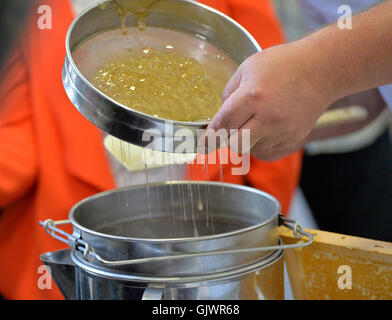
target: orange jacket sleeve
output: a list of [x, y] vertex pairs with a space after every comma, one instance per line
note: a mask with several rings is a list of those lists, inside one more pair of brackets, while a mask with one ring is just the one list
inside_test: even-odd
[[231, 17], [247, 29], [258, 42], [263, 49], [282, 43], [285, 40], [271, 0], [226, 0], [231, 13]]
[[0, 208], [5, 208], [9, 206], [28, 191], [34, 182], [37, 170], [36, 151], [32, 118], [28, 77], [27, 70], [23, 62], [23, 57], [18, 49], [4, 67], [2, 74], [6, 77], [1, 81], [0, 94]]

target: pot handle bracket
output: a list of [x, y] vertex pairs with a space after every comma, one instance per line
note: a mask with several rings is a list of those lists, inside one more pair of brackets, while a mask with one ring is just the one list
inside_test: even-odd
[[[286, 218], [283, 214], [280, 214], [279, 219], [279, 224], [280, 226], [284, 226], [287, 228], [292, 230], [294, 235], [298, 240], [302, 240], [304, 236], [308, 238], [308, 242], [306, 242], [305, 246], [307, 246], [314, 242], [312, 241], [314, 240], [313, 235], [305, 231], [298, 221], [291, 219]], [[299, 248], [300, 247], [299, 243], [297, 243]]]
[[58, 226], [72, 223], [68, 220], [63, 220], [55, 221], [51, 219], [48, 219], [43, 222], [40, 221], [39, 224], [44, 227], [45, 231], [54, 238], [67, 244], [73, 249], [83, 252], [83, 255], [86, 261], [90, 262], [93, 260], [89, 255], [90, 252], [94, 252], [93, 248], [85, 241], [81, 239], [77, 233], [70, 234], [56, 227]]

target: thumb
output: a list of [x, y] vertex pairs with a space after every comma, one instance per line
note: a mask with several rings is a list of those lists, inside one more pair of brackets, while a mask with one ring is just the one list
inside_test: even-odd
[[[207, 129], [200, 137], [198, 141], [198, 146], [201, 153], [204, 149], [209, 152], [213, 151], [213, 148], [219, 147], [223, 138], [221, 137], [229, 138], [231, 133], [236, 130], [240, 129], [253, 115], [251, 104], [252, 104], [252, 98], [245, 88], [240, 87], [234, 91], [224, 102], [222, 106], [211, 121]], [[211, 140], [212, 146], [210, 143]]]

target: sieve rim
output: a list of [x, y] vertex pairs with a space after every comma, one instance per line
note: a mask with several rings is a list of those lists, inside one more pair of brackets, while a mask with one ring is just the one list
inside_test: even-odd
[[[157, 117], [150, 115], [126, 106], [115, 100], [103, 93], [90, 83], [75, 64], [70, 46], [70, 38], [75, 26], [84, 15], [90, 11], [98, 7], [104, 3], [109, 3], [111, 0], [104, 0], [90, 6], [81, 12], [72, 22], [67, 32], [65, 45], [66, 47], [66, 58], [73, 69], [73, 70], [87, 86], [104, 99], [109, 101], [120, 108], [124, 111], [141, 116], [150, 120], [156, 121], [162, 124], [169, 122], [176, 126], [188, 126], [197, 129], [201, 129], [205, 128], [209, 125], [210, 121], [196, 122], [180, 121]], [[191, 0], [182, 0], [182, 2], [188, 3], [202, 8], [208, 10], [233, 24], [244, 33], [258, 51], [259, 53], [262, 49], [262, 48], [253, 36], [240, 24], [232, 18], [217, 10], [207, 5]], [[95, 33], [88, 38], [92, 37], [110, 30], [110, 29]], [[76, 45], [74, 50], [88, 39], [84, 39]], [[116, 30], [122, 27], [111, 29], [112, 30]], [[179, 30], [171, 28], [171, 30], [179, 31]], [[211, 43], [209, 39], [205, 40]], [[226, 54], [231, 55], [229, 53], [225, 52]], [[233, 60], [234, 62], [238, 62]]]
[[73, 227], [75, 227], [84, 232], [97, 237], [125, 242], [163, 243], [171, 244], [174, 243], [187, 243], [205, 241], [225, 238], [249, 232], [261, 228], [275, 220], [278, 221], [278, 218], [281, 213], [281, 204], [275, 197], [263, 191], [250, 187], [236, 184], [207, 181], [167, 181], [165, 182], [149, 184], [149, 187], [157, 187], [167, 185], [185, 185], [189, 184], [196, 185], [200, 184], [214, 186], [221, 186], [229, 188], [234, 188], [244, 190], [261, 195], [270, 199], [276, 205], [275, 212], [267, 219], [258, 224], [232, 231], [216, 234], [197, 237], [171, 238], [147, 238], [127, 237], [107, 234], [89, 229], [76, 221], [74, 215], [79, 206], [104, 196], [126, 190], [132, 190], [147, 187], [143, 184], [133, 186], [120, 188], [99, 193], [84, 199], [72, 207], [69, 213], [69, 219]]

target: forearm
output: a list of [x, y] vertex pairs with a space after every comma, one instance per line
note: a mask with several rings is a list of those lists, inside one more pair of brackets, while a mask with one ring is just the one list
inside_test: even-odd
[[337, 24], [333, 24], [293, 44], [298, 51], [299, 63], [303, 63], [304, 67], [312, 86], [330, 96], [333, 101], [345, 96], [389, 83], [392, 83], [392, 0], [389, 0], [382, 4], [353, 18], [352, 30], [340, 30]]

